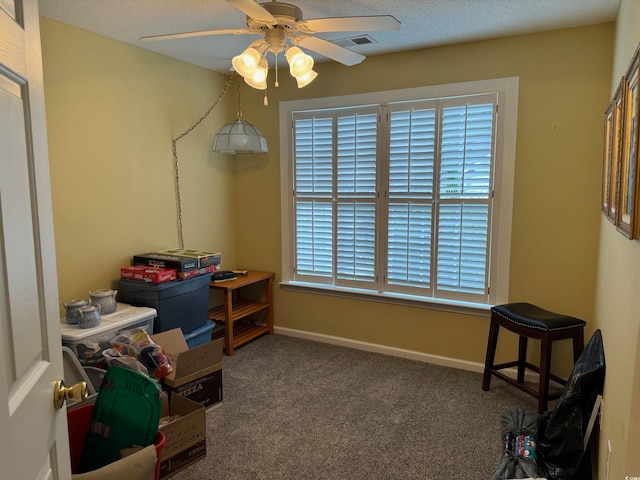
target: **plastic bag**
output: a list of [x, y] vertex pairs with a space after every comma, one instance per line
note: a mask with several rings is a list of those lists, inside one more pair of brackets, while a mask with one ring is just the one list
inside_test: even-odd
[[544, 477], [546, 472], [538, 463], [537, 438], [542, 416], [537, 413], [524, 411], [518, 408], [514, 408], [502, 415], [501, 422], [504, 448], [502, 460], [491, 478], [492, 480], [517, 479]]
[[169, 360], [161, 347], [154, 342], [143, 328], [138, 329], [122, 332], [110, 340], [112, 349], [124, 357], [134, 357], [146, 367], [150, 376], [160, 380], [173, 370]]
[[109, 368], [117, 366], [130, 369], [148, 376], [150, 375], [147, 368], [134, 356], [125, 355], [120, 351], [113, 348], [103, 350], [102, 354]]
[[600, 330], [596, 330], [577, 361], [562, 391], [554, 411], [545, 418], [545, 427], [541, 431], [540, 442], [540, 453], [547, 468], [549, 479], [572, 479], [579, 468], [585, 449], [584, 438], [588, 423], [597, 397], [603, 391], [606, 368], [602, 338]]

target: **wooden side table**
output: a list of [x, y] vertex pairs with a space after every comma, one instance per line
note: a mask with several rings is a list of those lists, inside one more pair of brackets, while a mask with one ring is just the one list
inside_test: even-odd
[[[210, 289], [222, 291], [224, 296], [224, 305], [209, 310], [208, 318], [217, 322], [225, 323], [225, 351], [228, 356], [232, 356], [235, 348], [263, 334], [273, 335], [273, 323], [272, 290], [274, 273], [270, 272], [248, 271], [247, 275], [239, 276], [234, 279], [217, 282], [211, 281]], [[243, 293], [243, 288], [264, 281], [264, 301], [257, 301], [245, 299]], [[244, 324], [234, 327], [234, 322], [247, 317], [255, 313], [263, 311], [266, 313], [266, 325]], [[236, 294], [234, 300], [234, 290]]]

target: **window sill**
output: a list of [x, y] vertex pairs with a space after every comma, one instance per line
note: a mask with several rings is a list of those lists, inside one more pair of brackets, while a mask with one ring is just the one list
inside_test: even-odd
[[486, 317], [490, 315], [490, 309], [493, 305], [477, 303], [437, 299], [427, 298], [410, 295], [359, 289], [341, 288], [319, 284], [300, 282], [281, 282], [279, 285], [283, 290], [353, 299], [393, 304], [463, 314], [481, 316]]

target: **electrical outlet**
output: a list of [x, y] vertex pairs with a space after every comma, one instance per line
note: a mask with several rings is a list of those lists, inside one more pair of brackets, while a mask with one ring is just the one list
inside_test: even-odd
[[607, 450], [605, 468], [605, 480], [609, 480], [609, 475], [610, 463], [612, 450], [611, 439], [607, 440]]

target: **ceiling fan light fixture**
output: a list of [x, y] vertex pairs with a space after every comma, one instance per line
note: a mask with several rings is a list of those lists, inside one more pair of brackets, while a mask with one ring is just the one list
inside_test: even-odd
[[306, 54], [297, 46], [292, 46], [286, 50], [285, 55], [289, 64], [291, 75], [296, 78], [307, 75], [313, 69], [314, 61], [312, 57]]
[[251, 78], [245, 78], [244, 80], [246, 84], [257, 90], [266, 90], [267, 87], [266, 78], [260, 82], [256, 82]]
[[302, 88], [310, 84], [318, 75], [314, 70], [310, 70], [307, 74], [297, 77], [296, 78], [298, 88]]
[[233, 67], [241, 76], [245, 77], [252, 76], [258, 67], [261, 59], [261, 54], [254, 46], [250, 46], [240, 55], [233, 57], [232, 62]]
[[260, 60], [258, 65], [253, 74], [248, 76], [244, 77], [245, 82], [252, 87], [259, 90], [265, 90], [267, 87], [267, 83], [266, 81], [268, 73], [268, 65], [266, 60], [263, 56]]

